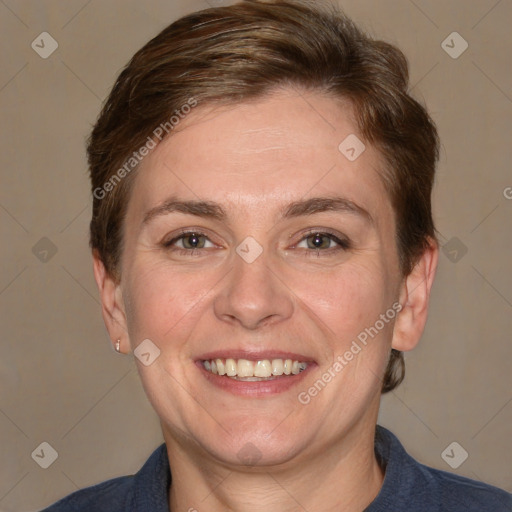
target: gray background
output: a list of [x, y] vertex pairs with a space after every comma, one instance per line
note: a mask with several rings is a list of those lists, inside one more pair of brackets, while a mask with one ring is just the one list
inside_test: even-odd
[[[0, 38], [3, 49], [0, 62], [1, 160], [0, 220], [2, 237], [0, 383], [0, 511], [36, 510], [73, 491], [111, 477], [135, 472], [162, 440], [158, 421], [143, 393], [132, 358], [113, 353], [102, 321], [87, 242], [90, 200], [83, 143], [117, 74], [136, 50], [174, 19], [190, 11], [230, 2], [139, 0], [0, 0]], [[395, 432], [412, 454], [426, 464], [488, 482], [512, 491], [512, 424], [511, 329], [512, 307], [511, 236], [512, 197], [511, 148], [512, 83], [510, 70], [512, 2], [508, 0], [411, 1], [349, 0], [341, 2], [347, 13], [375, 35], [399, 45], [409, 58], [414, 95], [426, 102], [439, 127], [443, 148], [434, 197], [435, 218], [444, 245], [433, 294], [429, 321], [420, 346], [406, 357], [408, 375], [401, 387], [383, 399], [380, 422]], [[457, 469], [450, 468], [440, 455], [454, 440], [470, 454]], [[48, 59], [41, 58], [30, 45], [46, 30], [60, 45]], [[42, 469], [30, 455], [45, 440], [59, 453], [49, 469]], [[470, 44], [467, 50], [455, 60], [440, 45], [455, 30]], [[463, 453], [456, 445], [450, 461], [459, 462]], [[458, 52], [461, 41], [449, 39], [445, 42]]]

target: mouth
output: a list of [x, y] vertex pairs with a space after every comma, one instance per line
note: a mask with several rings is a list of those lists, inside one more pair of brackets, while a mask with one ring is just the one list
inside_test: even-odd
[[221, 358], [202, 360], [202, 364], [206, 371], [214, 375], [225, 376], [234, 380], [249, 382], [254, 382], [270, 380], [285, 376], [296, 375], [306, 370], [308, 366], [307, 362], [297, 360], [277, 358], [271, 359], [260, 359], [255, 361], [247, 359]]
[[264, 353], [223, 351], [219, 353], [205, 355], [196, 360], [196, 364], [209, 382], [219, 388], [237, 395], [244, 395], [254, 397], [262, 397], [279, 393], [287, 390], [302, 380], [317, 363], [303, 355], [288, 353], [268, 352]]

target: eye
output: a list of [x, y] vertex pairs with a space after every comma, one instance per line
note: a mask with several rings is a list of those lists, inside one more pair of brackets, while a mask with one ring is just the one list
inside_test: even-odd
[[215, 245], [204, 234], [197, 232], [189, 231], [191, 232], [184, 232], [178, 236], [164, 243], [164, 247], [173, 249], [174, 248], [179, 250], [190, 251], [197, 249], [202, 249], [212, 247]]
[[306, 235], [296, 246], [298, 248], [302, 248], [311, 249], [319, 251], [332, 250], [346, 250], [350, 248], [350, 243], [348, 240], [340, 238], [333, 234], [328, 232], [314, 231]]

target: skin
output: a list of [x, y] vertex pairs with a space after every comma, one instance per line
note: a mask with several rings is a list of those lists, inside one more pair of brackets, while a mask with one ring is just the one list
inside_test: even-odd
[[[121, 352], [128, 353], [147, 337], [162, 351], [154, 363], [146, 367], [136, 359], [144, 389], [161, 420], [173, 477], [169, 500], [170, 510], [244, 511], [361, 511], [377, 496], [384, 476], [375, 458], [373, 447], [382, 379], [390, 349], [411, 350], [419, 342], [427, 317], [428, 301], [438, 259], [438, 247], [433, 241], [406, 279], [399, 273], [394, 212], [380, 178], [383, 160], [371, 145], [352, 163], [337, 148], [346, 136], [358, 133], [350, 105], [316, 93], [282, 89], [250, 103], [213, 109], [199, 106], [140, 164], [126, 216], [120, 281], [109, 276], [96, 254], [93, 267], [101, 296], [105, 321], [112, 340], [121, 339]], [[298, 385], [285, 392], [265, 397], [237, 396], [209, 384], [193, 362], [200, 354], [227, 348], [251, 350], [281, 350], [307, 355], [317, 363]], [[358, 334], [375, 323], [397, 300], [403, 309], [306, 406], [296, 396], [314, 384], [350, 346]], [[350, 199], [370, 213], [373, 223], [354, 213], [328, 211], [284, 219], [279, 214], [292, 201], [335, 195]], [[172, 211], [143, 222], [146, 213], [172, 196], [184, 200], [205, 200], [218, 202], [227, 213], [225, 221]], [[188, 229], [206, 234], [203, 249], [165, 248], [162, 244]], [[308, 230], [329, 231], [352, 242], [346, 251], [328, 237], [322, 249], [312, 249]], [[250, 265], [236, 253], [236, 247], [249, 235], [262, 246], [262, 254]], [[254, 446], [259, 458], [251, 467], [242, 464], [238, 455], [244, 446]]]

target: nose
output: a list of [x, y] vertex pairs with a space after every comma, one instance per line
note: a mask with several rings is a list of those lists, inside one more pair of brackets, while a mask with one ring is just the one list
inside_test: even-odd
[[237, 255], [235, 255], [232, 271], [228, 273], [222, 289], [215, 298], [214, 305], [214, 313], [221, 321], [237, 324], [247, 329], [253, 330], [260, 327], [274, 324], [290, 318], [294, 310], [293, 294], [279, 277], [276, 270], [270, 268], [268, 259], [264, 251], [255, 261], [249, 263]]

